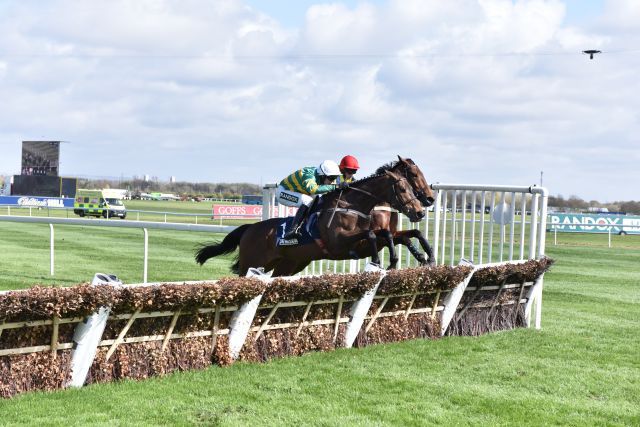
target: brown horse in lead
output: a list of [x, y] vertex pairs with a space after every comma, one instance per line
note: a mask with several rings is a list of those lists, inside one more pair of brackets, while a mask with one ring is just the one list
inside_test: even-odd
[[276, 218], [240, 226], [227, 235], [220, 243], [202, 246], [196, 253], [196, 261], [201, 265], [210, 258], [232, 252], [239, 248], [238, 257], [231, 270], [243, 277], [250, 267], [263, 267], [266, 272], [273, 270], [273, 277], [292, 275], [304, 269], [310, 262], [320, 259], [330, 259], [337, 260], [350, 259], [353, 255], [352, 249], [360, 242], [364, 240], [367, 251], [372, 257], [372, 262], [379, 263], [377, 240], [389, 231], [371, 229], [370, 213], [375, 205], [387, 204], [406, 215], [414, 222], [421, 220], [425, 214], [422, 205], [414, 193], [406, 177], [389, 170], [354, 182], [349, 188], [326, 193], [322, 198], [322, 204], [319, 209], [318, 224], [321, 239], [324, 243], [324, 249], [314, 243], [296, 246], [276, 246], [276, 241], [283, 219]]
[[[388, 246], [390, 255], [390, 268], [395, 268], [398, 261], [394, 245], [405, 245], [412, 255], [423, 265], [435, 263], [432, 249], [427, 240], [418, 229], [398, 231], [399, 213], [387, 204], [377, 206], [371, 213], [371, 229], [378, 232], [380, 236], [379, 242], [380, 246]], [[435, 201], [433, 193], [421, 170], [411, 159], [398, 156], [398, 161], [389, 163], [379, 168], [375, 173], [379, 174], [389, 170], [406, 178], [416, 196], [425, 208], [431, 206]], [[367, 246], [360, 244], [354, 250], [354, 257], [363, 258], [371, 255]], [[422, 254], [411, 242], [412, 237], [417, 239], [426, 254]], [[388, 244], [390, 238], [393, 244]], [[388, 230], [387, 234], [384, 230]]]

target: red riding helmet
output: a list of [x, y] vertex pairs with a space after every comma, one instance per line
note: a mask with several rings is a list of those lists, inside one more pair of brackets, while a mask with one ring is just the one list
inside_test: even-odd
[[339, 165], [339, 166], [341, 170], [345, 169], [349, 169], [358, 170], [359, 168], [358, 160], [353, 156], [349, 155], [343, 157]]

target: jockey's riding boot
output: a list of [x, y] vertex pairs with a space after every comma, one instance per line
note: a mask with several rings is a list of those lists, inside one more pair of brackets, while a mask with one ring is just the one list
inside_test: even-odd
[[297, 238], [301, 237], [300, 229], [304, 221], [307, 212], [309, 208], [305, 205], [301, 205], [298, 209], [294, 218], [289, 228], [283, 237], [286, 240]]

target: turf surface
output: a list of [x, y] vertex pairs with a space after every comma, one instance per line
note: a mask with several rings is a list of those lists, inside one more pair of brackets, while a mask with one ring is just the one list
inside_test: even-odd
[[[502, 332], [476, 338], [451, 337], [436, 341], [420, 340], [283, 359], [264, 364], [236, 364], [227, 368], [212, 367], [204, 371], [179, 373], [140, 382], [128, 381], [50, 393], [31, 393], [0, 402], [1, 424], [99, 425], [128, 424], [153, 425], [300, 425], [422, 425], [426, 424], [471, 425], [640, 425], [640, 267], [640, 239], [636, 236], [614, 236], [612, 249], [607, 247], [607, 238], [599, 235], [561, 235], [556, 246], [548, 238], [547, 253], [558, 261], [545, 278], [543, 329]], [[121, 230], [117, 245], [106, 234], [88, 237], [88, 231], [61, 230], [57, 235], [75, 243], [59, 251], [60, 271], [52, 282], [48, 276], [48, 226], [21, 231], [22, 225], [0, 223], [1, 275], [4, 288], [22, 287], [34, 282], [69, 284], [89, 279], [95, 271], [118, 271], [128, 281], [139, 279], [142, 246], [141, 231]], [[191, 256], [194, 243], [213, 236], [196, 234], [153, 231], [151, 239], [158, 239], [151, 249], [150, 280], [175, 280], [215, 277], [224, 274], [229, 258], [201, 268], [194, 265]], [[74, 249], [81, 239], [91, 240]]]

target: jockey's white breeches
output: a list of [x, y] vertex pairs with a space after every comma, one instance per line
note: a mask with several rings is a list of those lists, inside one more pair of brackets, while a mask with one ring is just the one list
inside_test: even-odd
[[286, 206], [299, 207], [304, 204], [308, 207], [314, 198], [311, 196], [297, 192], [287, 189], [281, 185], [279, 185], [276, 191], [276, 198], [279, 203]]

